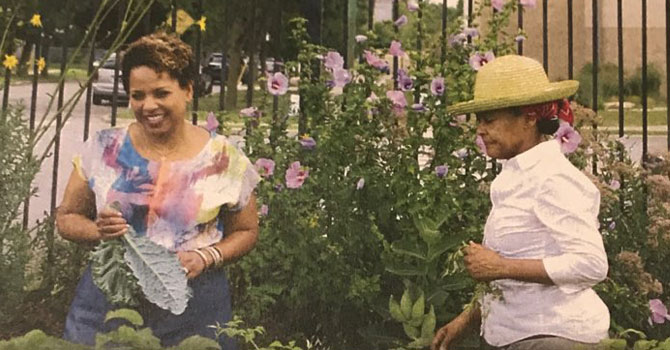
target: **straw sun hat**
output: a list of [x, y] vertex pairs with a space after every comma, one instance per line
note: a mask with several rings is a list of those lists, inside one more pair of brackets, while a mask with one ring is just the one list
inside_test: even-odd
[[538, 62], [530, 58], [516, 55], [509, 55], [500, 57], [483, 66], [477, 73], [474, 90], [474, 99], [452, 105], [447, 107], [447, 112], [451, 114], [464, 114], [513, 107], [529, 105], [562, 99], [575, 94], [578, 88], [579, 82], [572, 80], [550, 83], [542, 65]]

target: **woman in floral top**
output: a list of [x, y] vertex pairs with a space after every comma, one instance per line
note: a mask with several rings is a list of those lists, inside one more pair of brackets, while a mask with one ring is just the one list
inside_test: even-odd
[[[220, 266], [231, 262], [249, 252], [257, 241], [258, 223], [254, 189], [259, 180], [258, 174], [247, 158], [220, 134], [186, 123], [187, 105], [193, 95], [193, 78], [197, 71], [190, 47], [177, 38], [166, 34], [153, 34], [136, 40], [124, 53], [122, 66], [124, 86], [130, 97], [130, 106], [137, 120], [126, 127], [103, 130], [87, 141], [73, 161], [74, 167], [56, 218], [59, 231], [64, 238], [77, 242], [92, 244], [121, 237], [132, 227], [136, 233], [176, 254], [194, 293], [185, 311], [177, 316], [145, 301], [140, 303], [139, 311], [156, 336], [160, 338], [164, 346], [173, 345], [194, 334], [214, 338], [214, 330], [208, 327], [217, 323], [223, 324], [231, 319], [230, 297], [227, 279]], [[96, 332], [105, 331], [104, 316], [113, 307], [93, 282], [89, 266], [80, 281], [66, 321], [65, 338], [76, 343], [94, 344]], [[227, 350], [235, 345], [225, 337], [219, 341]]]

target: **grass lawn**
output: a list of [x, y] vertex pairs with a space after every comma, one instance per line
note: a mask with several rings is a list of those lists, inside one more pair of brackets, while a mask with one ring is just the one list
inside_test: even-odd
[[[642, 111], [636, 110], [624, 110], [624, 127], [642, 127]], [[648, 111], [648, 126], [654, 126], [658, 125], [663, 126], [667, 125], [667, 111]], [[618, 110], [599, 111], [599, 113], [603, 118], [603, 125], [610, 127], [618, 127], [619, 123], [619, 114]]]
[[[88, 75], [86, 69], [78, 68], [69, 68], [66, 73], [66, 80], [70, 81], [72, 80], [76, 80], [81, 82], [85, 81]], [[54, 68], [49, 68], [49, 76], [45, 78], [40, 76], [38, 80], [39, 83], [52, 82], [57, 82], [60, 78], [60, 69]], [[32, 69], [29, 74], [23, 77], [19, 77], [15, 75], [12, 75], [11, 84], [23, 84], [32, 82]], [[0, 80], [0, 86], [4, 86], [4, 75]]]

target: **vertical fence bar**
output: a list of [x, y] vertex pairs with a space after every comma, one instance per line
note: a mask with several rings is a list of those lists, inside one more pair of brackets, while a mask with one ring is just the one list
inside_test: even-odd
[[9, 95], [11, 76], [11, 69], [7, 68], [5, 68], [5, 73], [4, 82], [3, 93], [2, 110], [3, 112], [7, 110], [9, 101]]
[[623, 107], [624, 99], [624, 59], [623, 36], [623, 0], [617, 0], [617, 34], [618, 56], [618, 95], [619, 102], [618, 111], [618, 133], [619, 137], [624, 137], [624, 105]]
[[[89, 138], [90, 120], [91, 111], [92, 95], [92, 81], [89, 80], [87, 84], [86, 97], [85, 101], [84, 122], [84, 131], [83, 140], [85, 141]], [[94, 36], [91, 38], [88, 65], [88, 76], [90, 76], [94, 70], [93, 63], [95, 59], [95, 38]]]
[[172, 33], [176, 33], [177, 29], [177, 0], [172, 0], [171, 3], [171, 29]]
[[35, 123], [36, 115], [38, 86], [39, 70], [37, 62], [41, 55], [41, 48], [39, 35], [36, 42], [34, 45], [34, 58], [32, 66], [33, 70], [32, 85], [31, 97], [30, 114], [30, 118], [29, 122], [31, 132], [35, 129]]
[[[599, 24], [598, 15], [598, 0], [592, 0], [592, 64], [593, 71], [592, 72], [592, 108], [597, 115], [598, 109], [598, 59], [599, 61], [598, 52], [598, 28]], [[597, 174], [598, 169], [597, 166], [597, 158], [594, 154], [592, 162], [592, 166], [593, 174]], [[597, 130], [597, 124], [594, 123], [593, 128]]]
[[368, 0], [367, 26], [368, 30], [369, 31], [373, 31], [374, 27], [374, 16], [375, 0]]
[[[62, 124], [62, 113], [57, 113], [56, 118], [56, 129], [54, 137], [54, 143], [52, 177], [52, 181], [50, 210], [51, 216], [55, 215], [57, 195], [58, 177], [58, 168], [60, 156], [60, 144]], [[61, 78], [65, 75], [67, 59], [67, 45], [65, 40], [63, 40], [61, 55], [60, 74]], [[63, 79], [58, 87], [57, 110], [60, 111], [64, 103], [64, 86], [65, 80]]]
[[666, 114], [667, 136], [667, 148], [670, 152], [670, 29], [670, 0], [665, 0], [666, 23], [666, 76]]
[[[398, 57], [394, 56], [393, 59], [393, 73], [394, 89], [398, 89], [398, 68], [399, 64]], [[393, 0], [392, 6], [392, 20], [394, 24], [399, 17], [399, 7], [398, 0]], [[397, 37], [399, 30], [398, 26], [394, 25], [394, 30]]]
[[[226, 41], [227, 41], [225, 28], [221, 34], [222, 39], [221, 62], [221, 67], [219, 77], [219, 84], [220, 88], [219, 99], [219, 110], [221, 111], [225, 110], [225, 95], [227, 79], [226, 80], [227, 72], [227, 45]], [[213, 82], [213, 76], [212, 79]]]
[[[523, 7], [520, 2], [520, 0], [519, 1], [517, 5], [517, 14], [518, 28], [519, 30], [523, 30]], [[523, 55], [523, 40], [519, 40], [517, 43], [517, 51], [518, 55]]]
[[[118, 97], [120, 80], [119, 79], [120, 57], [121, 52], [117, 49], [115, 52], [113, 85], [112, 98], [111, 115], [111, 119], [110, 123], [112, 127], [116, 127], [117, 117], [117, 111], [119, 98]], [[118, 6], [118, 18], [119, 26], [120, 28], [123, 24], [125, 9], [125, 5], [124, 0], [120, 0]]]
[[642, 97], [641, 95], [642, 103], [642, 125], [643, 141], [642, 160], [643, 164], [646, 164], [648, 157], [648, 102], [647, 79], [647, 26], [647, 0], [641, 0], [642, 8], [642, 84], [641, 89]]
[[[30, 110], [29, 119], [29, 126], [31, 134], [33, 134], [35, 129], [36, 110], [38, 86], [39, 73], [38, 62], [40, 55], [40, 49], [41, 33], [38, 33], [36, 41], [34, 45], [34, 58], [32, 64], [33, 72]], [[23, 230], [27, 229], [29, 221], [30, 205], [30, 195], [24, 200], [23, 221]]]
[[[423, 59], [421, 55], [422, 47], [422, 43], [423, 29], [422, 25], [423, 15], [423, 0], [418, 0], [418, 4], [419, 8], [417, 11], [417, 34], [416, 47], [419, 58], [417, 62], [417, 70], [421, 70], [423, 66]], [[420, 88], [417, 83], [417, 86], [415, 87], [414, 96], [414, 103], [419, 103], [421, 98]]]
[[568, 72], [568, 79], [573, 79], [574, 75], [574, 45], [573, 22], [573, 0], [568, 0], [567, 6], [568, 12]]
[[543, 16], [542, 22], [543, 30], [543, 64], [545, 72], [548, 74], [548, 48], [549, 50], [548, 41], [548, 0], [543, 0], [543, 12], [542, 16]]
[[441, 46], [440, 44], [441, 51], [441, 65], [446, 61], [447, 37], [447, 15], [448, 13], [447, 0], [442, 0], [442, 11], [441, 34]]
[[[199, 99], [201, 92], [201, 85], [200, 87], [201, 77], [200, 75], [201, 71], [201, 56], [202, 34], [202, 29], [198, 28], [196, 32], [195, 57], [198, 73], [195, 78], [195, 82], [193, 102], [192, 123], [193, 125], [197, 125], [198, 121]], [[202, 0], [199, 0], [197, 9], [198, 19], [202, 21], [203, 15], [203, 11]]]

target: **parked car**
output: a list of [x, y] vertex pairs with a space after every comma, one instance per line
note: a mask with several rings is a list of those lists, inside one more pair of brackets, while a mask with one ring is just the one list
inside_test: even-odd
[[[113, 54], [101, 65], [100, 65], [95, 80], [92, 85], [93, 89], [92, 99], [94, 105], [101, 105], [106, 99], [111, 105], [113, 96], [114, 80], [115, 53]], [[118, 87], [117, 100], [119, 104], [124, 106], [128, 104], [129, 99], [122, 82], [120, 68], [118, 74]]]
[[[211, 78], [212, 84], [221, 85], [221, 76], [222, 62], [225, 62], [226, 69], [224, 73], [224, 79], [227, 79], [228, 69], [228, 64], [227, 59], [224, 58], [221, 52], [214, 52], [207, 56], [207, 57], [202, 63], [202, 73], [207, 75]], [[267, 58], [265, 64], [265, 71], [270, 72], [274, 71], [275, 59], [273, 58]], [[246, 69], [242, 78], [242, 83], [247, 84], [249, 77], [249, 73]], [[283, 63], [280, 61], [276, 61], [279, 70], [283, 69]], [[248, 58], [244, 58], [241, 63], [243, 67], [248, 62]], [[261, 67], [260, 63], [257, 63], [257, 70], [260, 71]]]
[[[113, 53], [100, 67], [97, 72], [96, 79], [93, 83], [93, 104], [100, 105], [106, 100], [111, 104], [113, 95], [114, 77], [115, 54]], [[207, 74], [205, 74], [201, 71], [199, 82], [200, 82], [199, 96], [204, 96], [212, 92], [212, 78]], [[119, 79], [118, 86], [117, 100], [120, 105], [124, 106], [128, 105], [129, 98], [124, 88], [121, 78], [121, 67], [119, 67], [118, 75]], [[99, 61], [93, 64], [95, 65], [99, 65]]]

